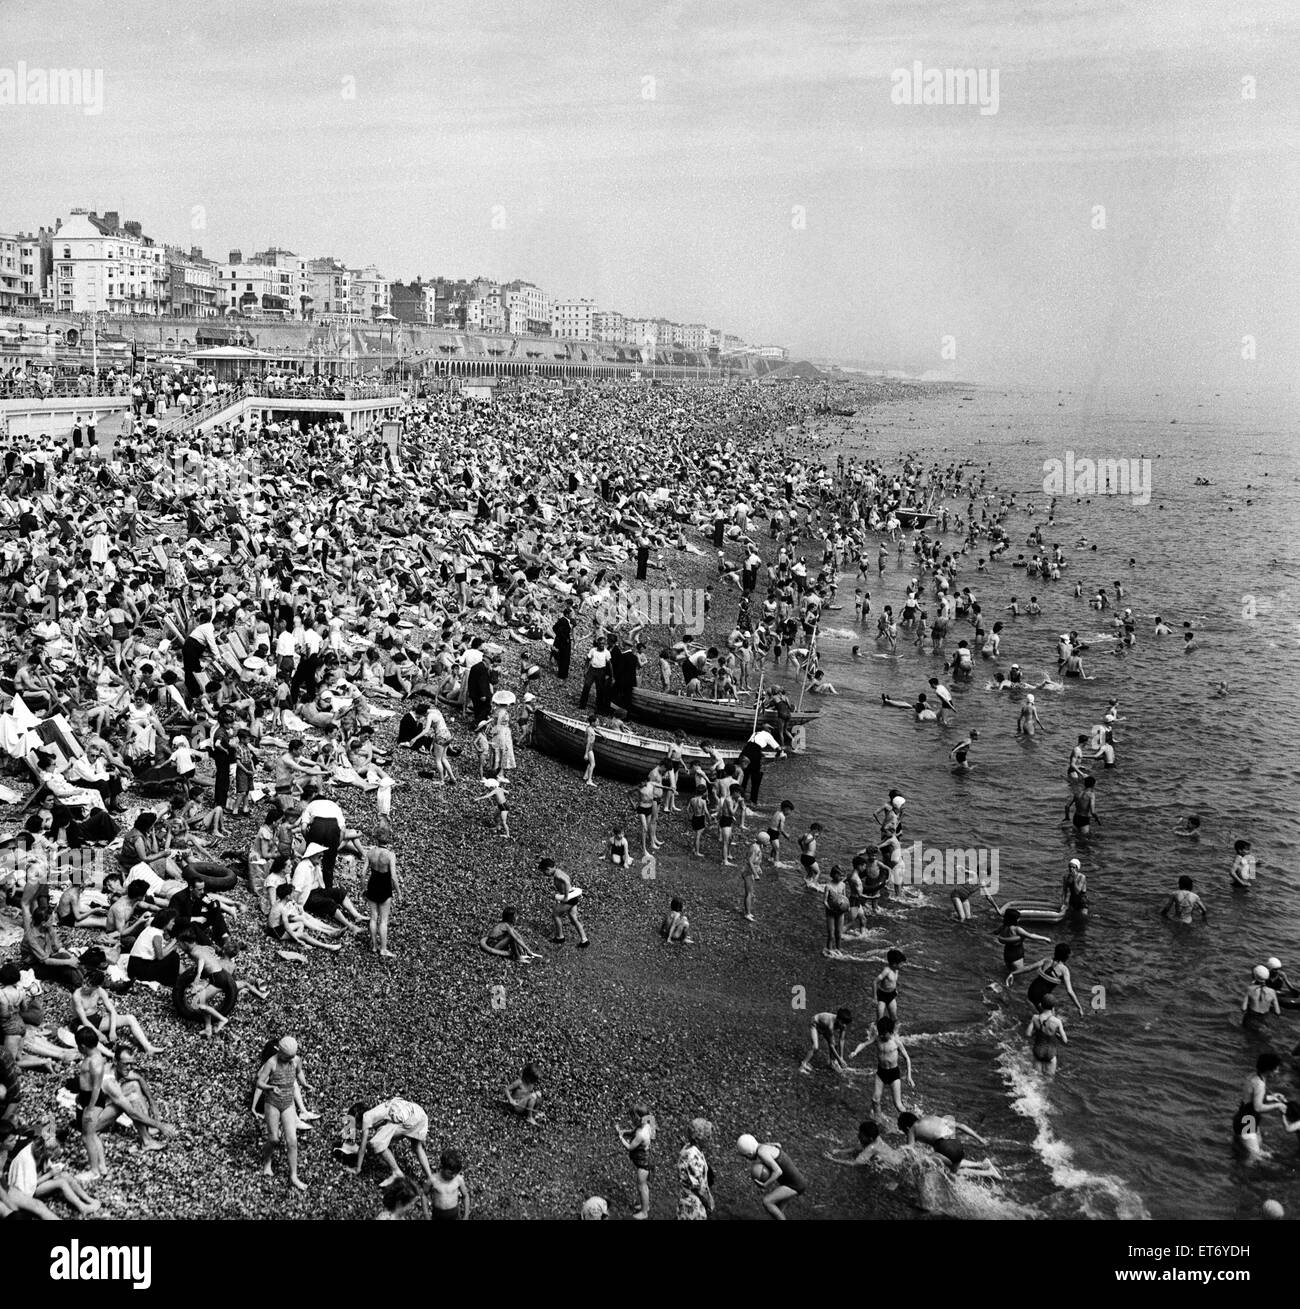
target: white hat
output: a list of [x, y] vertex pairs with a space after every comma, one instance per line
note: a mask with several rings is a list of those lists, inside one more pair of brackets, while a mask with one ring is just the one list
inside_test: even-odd
[[1267, 967], [1271, 970], [1278, 970], [1282, 968], [1282, 962], [1276, 957], [1271, 957], [1266, 961]]
[[182, 735], [178, 735], [172, 738], [171, 743], [173, 747], [177, 747], [188, 744], [188, 739]]
[[328, 848], [324, 845], [316, 842], [307, 845], [304, 854], [304, 858], [311, 858], [326, 852]]
[[1034, 695], [1031, 693], [1026, 696], [1026, 700], [1028, 704], [1033, 704], [1035, 701]]
[[1072, 858], [1069, 862], [1069, 867], [1074, 868], [1081, 868], [1081, 861], [1077, 858]]
[[1269, 971], [1267, 967], [1263, 965], [1256, 965], [1253, 970], [1253, 977], [1258, 981], [1266, 981], [1269, 975]]
[[747, 1133], [740, 1136], [737, 1141], [737, 1149], [743, 1156], [752, 1157], [757, 1154], [759, 1143], [753, 1135]]
[[901, 796], [895, 796], [892, 801], [893, 808], [897, 809], [902, 807], [905, 803], [905, 798]]
[[603, 1220], [608, 1218], [608, 1204], [603, 1198], [596, 1196], [588, 1199], [582, 1204], [581, 1215], [581, 1220]]

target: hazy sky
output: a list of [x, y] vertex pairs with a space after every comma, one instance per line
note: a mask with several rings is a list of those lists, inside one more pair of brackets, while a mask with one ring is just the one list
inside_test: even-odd
[[[103, 69], [103, 113], [89, 117], [76, 107], [0, 105], [0, 230], [31, 229], [78, 205], [140, 219], [154, 239], [201, 245], [210, 257], [276, 245], [378, 266], [390, 277], [442, 274], [529, 278], [554, 294], [591, 296], [602, 307], [710, 324], [805, 355], [904, 361], [979, 380], [1117, 387], [1290, 382], [1300, 365], [1300, 9], [1295, 0], [960, 0], [870, 0], [629, 5], [596, 3], [261, 0], [204, 6], [160, 0], [66, 8], [8, 0], [0, 10], [0, 67]], [[901, 105], [891, 102], [891, 73], [921, 65], [998, 71], [997, 114], [969, 105]], [[1242, 359], [1242, 337], [1254, 337], [1257, 359]]]

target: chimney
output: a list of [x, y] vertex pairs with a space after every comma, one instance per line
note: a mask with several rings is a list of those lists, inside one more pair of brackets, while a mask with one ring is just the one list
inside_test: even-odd
[[[106, 211], [103, 221], [110, 230], [115, 231], [119, 229], [120, 225], [120, 216], [118, 211]], [[91, 216], [94, 217], [93, 210]]]
[[238, 249], [234, 249], [229, 251], [228, 263], [233, 264], [239, 264], [243, 263], [242, 255], [242, 251]]
[[203, 257], [202, 248], [193, 245], [190, 249], [189, 257], [194, 260], [201, 260]]
[[142, 226], [140, 222], [132, 220], [127, 222], [123, 225], [123, 229], [129, 234], [139, 239], [142, 237]]

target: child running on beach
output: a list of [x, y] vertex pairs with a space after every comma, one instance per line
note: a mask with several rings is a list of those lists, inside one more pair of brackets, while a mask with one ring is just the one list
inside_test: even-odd
[[625, 1130], [616, 1122], [615, 1127], [621, 1142], [627, 1151], [636, 1175], [639, 1201], [638, 1207], [632, 1215], [634, 1219], [648, 1219], [650, 1206], [649, 1187], [649, 1175], [653, 1168], [649, 1158], [650, 1148], [657, 1134], [657, 1124], [654, 1116], [647, 1106], [639, 1103], [632, 1109], [633, 1125], [632, 1130]]

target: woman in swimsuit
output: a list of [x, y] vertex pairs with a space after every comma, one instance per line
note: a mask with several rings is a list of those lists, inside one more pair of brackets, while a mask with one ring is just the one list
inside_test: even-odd
[[649, 1175], [653, 1168], [650, 1159], [650, 1148], [657, 1133], [657, 1124], [653, 1114], [645, 1104], [637, 1104], [633, 1110], [634, 1127], [630, 1132], [614, 1124], [620, 1140], [628, 1154], [636, 1175], [640, 1207], [633, 1214], [633, 1219], [648, 1219], [650, 1210]]
[[374, 844], [365, 851], [368, 876], [365, 893], [369, 918], [371, 949], [384, 958], [396, 957], [388, 948], [388, 929], [390, 912], [393, 899], [402, 892], [395, 854], [390, 848], [391, 834], [386, 820], [381, 820]]
[[1027, 997], [1035, 1011], [1039, 1008], [1042, 1000], [1051, 994], [1057, 985], [1063, 985], [1078, 1009], [1080, 1016], [1084, 1015], [1084, 1010], [1073, 989], [1070, 972], [1067, 964], [1071, 951], [1069, 944], [1058, 944], [1054, 949], [1052, 959], [1042, 959], [1033, 964], [1022, 964], [1016, 968], [1008, 979], [1008, 985], [1021, 973], [1036, 971], [1036, 975], [1030, 984]]
[[1257, 1058], [1255, 1072], [1245, 1080], [1241, 1101], [1233, 1119], [1233, 1134], [1254, 1155], [1262, 1154], [1261, 1119], [1264, 1114], [1272, 1112], [1285, 1112], [1286, 1106], [1285, 1096], [1267, 1091], [1267, 1077], [1281, 1068], [1281, 1058], [1276, 1053], [1266, 1052]]
[[1062, 1020], [1054, 1011], [1054, 1002], [1048, 995], [1042, 1001], [1038, 1012], [1031, 1016], [1025, 1034], [1032, 1044], [1032, 1054], [1039, 1074], [1048, 1077], [1054, 1076], [1057, 1068], [1057, 1040], [1063, 1045], [1068, 1043]]
[[1072, 858], [1063, 882], [1062, 910], [1080, 917], [1087, 917], [1089, 912], [1086, 875], [1082, 871], [1080, 861]]
[[1050, 938], [1031, 933], [1019, 926], [1020, 912], [1012, 907], [1004, 911], [1003, 921], [996, 933], [996, 941], [1004, 947], [1004, 967], [1012, 977], [1024, 959], [1024, 941], [1033, 941], [1050, 943]]
[[755, 1161], [751, 1170], [755, 1184], [766, 1191], [762, 1204], [768, 1215], [777, 1220], [786, 1220], [782, 1206], [806, 1191], [807, 1184], [794, 1162], [778, 1143], [760, 1143], [749, 1133], [738, 1138], [737, 1148], [742, 1157]]

